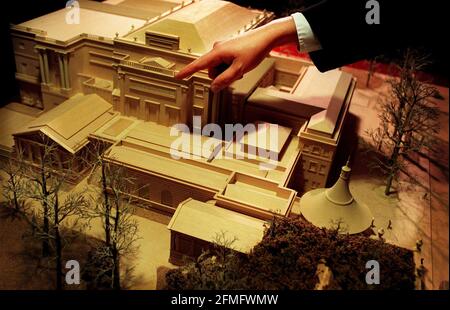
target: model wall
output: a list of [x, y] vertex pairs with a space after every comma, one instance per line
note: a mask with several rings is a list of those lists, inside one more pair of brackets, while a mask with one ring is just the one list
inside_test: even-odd
[[301, 156], [302, 168], [303, 182], [303, 193], [313, 189], [325, 187], [336, 148], [335, 146], [307, 139], [300, 139], [303, 146]]
[[192, 198], [201, 201], [207, 201], [213, 199], [215, 194], [215, 191], [202, 188], [173, 180], [168, 179], [161, 176], [153, 175], [127, 168], [126, 175], [131, 178], [134, 183], [134, 188], [127, 194], [131, 194], [139, 200], [138, 202], [144, 206], [160, 210], [169, 213], [173, 213], [179, 204], [188, 198]]
[[21, 102], [26, 105], [32, 106], [43, 109], [42, 97], [40, 87], [41, 78], [40, 75], [40, 68], [38, 51], [35, 48], [35, 42], [32, 38], [24, 36], [15, 36], [12, 38], [16, 67], [16, 78], [19, 83], [20, 94]]

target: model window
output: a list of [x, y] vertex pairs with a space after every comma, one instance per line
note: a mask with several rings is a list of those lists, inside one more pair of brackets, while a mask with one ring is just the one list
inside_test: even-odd
[[176, 248], [179, 252], [187, 254], [192, 253], [193, 255], [194, 242], [192, 239], [184, 237], [178, 236], [177, 240], [176, 241]]
[[24, 158], [30, 161], [32, 161], [31, 146], [27, 143], [26, 142], [22, 144], [23, 150], [23, 154]]
[[179, 110], [175, 109], [171, 109], [170, 107], [166, 106], [166, 110], [168, 114], [169, 118], [169, 124], [170, 126], [175, 124], [179, 122]]
[[41, 161], [41, 150], [39, 146], [35, 144], [31, 144], [31, 147], [32, 161], [36, 163], [40, 163]]
[[316, 146], [313, 146], [312, 151], [313, 154], [319, 155], [321, 154], [321, 150], [320, 147]]
[[307, 161], [303, 159], [302, 160], [302, 166], [303, 170], [306, 170], [307, 168]]
[[202, 86], [196, 86], [195, 89], [195, 97], [199, 98], [203, 98], [204, 96], [204, 91]]
[[70, 157], [63, 153], [60, 153], [61, 163], [62, 168], [65, 170], [70, 169], [71, 167], [71, 161]]
[[139, 197], [146, 199], [150, 199], [150, 187], [148, 183], [146, 183], [142, 182], [139, 187], [138, 189]]
[[325, 175], [326, 165], [322, 165], [324, 164], [320, 165], [318, 173], [322, 175]]
[[62, 169], [62, 160], [59, 152], [55, 152], [55, 164], [59, 167], [57, 168]]
[[303, 147], [303, 153], [311, 153], [312, 151], [312, 146], [307, 144], [306, 143]]
[[167, 190], [163, 190], [161, 193], [161, 203], [165, 205], [172, 206], [173, 204], [173, 200], [171, 192]]
[[21, 142], [17, 140], [16, 141], [16, 148], [19, 155], [19, 156], [23, 156], [23, 152], [24, 150]]
[[126, 100], [126, 112], [127, 116], [139, 117], [140, 103], [140, 99], [136, 97], [129, 96], [125, 96]]
[[21, 71], [22, 73], [26, 73], [27, 69], [27, 63], [23, 62], [25, 63], [21, 63]]
[[309, 165], [308, 171], [311, 172], [315, 173], [317, 172], [317, 168], [318, 164], [315, 162], [311, 161]]

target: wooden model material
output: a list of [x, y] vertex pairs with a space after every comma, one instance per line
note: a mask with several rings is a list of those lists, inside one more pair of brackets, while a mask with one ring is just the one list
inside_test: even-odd
[[[249, 98], [247, 108], [247, 114], [252, 121], [256, 117], [264, 120], [273, 119], [274, 115], [281, 114], [280, 118], [275, 119], [283, 124], [295, 128], [301, 144], [301, 157], [303, 172], [303, 182], [302, 187], [296, 190], [305, 191], [326, 186], [336, 149], [339, 142], [343, 124], [349, 107], [352, 94], [356, 83], [350, 74], [337, 70], [321, 73], [314, 67], [310, 66], [304, 69], [299, 78], [295, 83], [289, 93], [274, 88], [258, 88]], [[289, 118], [295, 118], [295, 126], [289, 125]]]
[[[352, 78], [350, 74], [336, 70], [332, 70], [325, 73], [321, 73], [314, 67], [310, 67], [307, 71], [302, 79], [292, 92], [300, 101], [307, 105], [317, 107], [322, 107], [322, 111], [311, 116], [307, 128], [309, 131], [313, 131], [329, 135], [333, 134], [343, 105], [352, 80]], [[315, 83], [320, 80], [320, 87]]]
[[78, 94], [49, 111], [40, 115], [38, 118], [28, 123], [25, 127], [13, 134], [18, 145], [23, 136], [30, 140], [30, 136], [40, 133], [45, 135], [61, 146], [69, 152], [74, 154], [84, 147], [88, 142], [88, 137], [91, 132], [112, 119], [114, 114], [111, 104], [107, 102], [95, 94], [86, 95]]
[[365, 205], [358, 203], [353, 197], [349, 189], [349, 180], [351, 170], [347, 163], [342, 169], [340, 177], [332, 187], [327, 189], [324, 188], [312, 190], [304, 194], [300, 201], [300, 211], [303, 217], [316, 226], [332, 229], [340, 228], [340, 233], [346, 233], [353, 234], [360, 233], [370, 228], [373, 217], [369, 208]]
[[[27, 113], [23, 110], [27, 110], [27, 107], [21, 104], [11, 103], [1, 109], [0, 118], [0, 156], [8, 157], [12, 153], [15, 144], [13, 134], [21, 129], [26, 124], [27, 124], [36, 118], [36, 115], [40, 112], [31, 113]], [[24, 109], [16, 109], [18, 108], [26, 108]]]
[[89, 142], [88, 138], [91, 132], [111, 120], [118, 113], [113, 112], [111, 104], [107, 102], [95, 94], [84, 95], [82, 94], [77, 94], [51, 110], [43, 113], [29, 122], [22, 128], [13, 134], [16, 150], [20, 152], [25, 160], [36, 163], [39, 163], [43, 149], [45, 145], [56, 144], [56, 157], [58, 160], [55, 169], [66, 169], [70, 168], [73, 173], [67, 178], [73, 182], [82, 178], [89, 168], [87, 161], [89, 153], [88, 146]]
[[[256, 244], [260, 242], [263, 236], [266, 222], [240, 213], [221, 208], [209, 203], [201, 202], [190, 198], [179, 205], [168, 226], [171, 231], [171, 247], [170, 262], [177, 265], [182, 265], [184, 256], [196, 257], [209, 247], [209, 244], [217, 241], [217, 237], [223, 237], [229, 240], [235, 239], [232, 245], [233, 249], [239, 252], [248, 253]], [[204, 228], [213, 226], [216, 230], [216, 234], [211, 234], [212, 230]]]
[[256, 130], [252, 130], [244, 134], [238, 141], [241, 146], [241, 151], [245, 152], [249, 150], [256, 152], [263, 147], [264, 151], [273, 153], [279, 156], [286, 145], [293, 129], [287, 127], [276, 125], [277, 131], [277, 135], [276, 144], [271, 145], [270, 140], [271, 142], [271, 128], [272, 124], [264, 122], [256, 122]]
[[[203, 208], [208, 200], [208, 207], [225, 218], [217, 225], [212, 224], [213, 218], [191, 237], [208, 242], [222, 224], [237, 234], [260, 235], [259, 227], [252, 232], [241, 232], [233, 220], [240, 216], [253, 218], [256, 224], [277, 216], [288, 216], [293, 208], [299, 209], [299, 197], [303, 192], [326, 185], [355, 85], [352, 75], [337, 70], [322, 74], [309, 63], [302, 60], [271, 55], [252, 71], [220, 93], [210, 92], [211, 81], [205, 69], [182, 81], [173, 78], [179, 70], [211, 48], [214, 42], [235, 36], [270, 21], [273, 13], [243, 8], [231, 3], [213, 0], [193, 1], [177, 1], [109, 0], [104, 2], [80, 1], [80, 24], [66, 24], [65, 19], [67, 10], [63, 9], [15, 26], [11, 28], [17, 71], [16, 78], [20, 86], [22, 104], [40, 112], [36, 119], [28, 117], [21, 118], [13, 113], [0, 114], [8, 118], [2, 121], [8, 135], [0, 138], [1, 148], [5, 154], [13, 151], [11, 133], [14, 138], [14, 148], [24, 150], [29, 161], [36, 162], [36, 149], [42, 142], [37, 137], [42, 135], [58, 144], [62, 157], [84, 158], [94, 140], [109, 143], [104, 157], [110, 163], [123, 166], [129, 176], [137, 180], [137, 185], [128, 192], [140, 206], [171, 215], [180, 210], [179, 218], [191, 217], [195, 208]], [[193, 129], [193, 116], [199, 116], [202, 126], [211, 122], [223, 126], [227, 123], [278, 125], [279, 130], [275, 146], [264, 149], [277, 156], [274, 169], [264, 170], [259, 168], [269, 160], [262, 156], [248, 157], [248, 150], [255, 147], [252, 139], [262, 131], [245, 132], [241, 139], [212, 139], [194, 132], [188, 134], [188, 146], [180, 159], [173, 159], [174, 143], [178, 137], [170, 135], [172, 125], [182, 123]], [[169, 226], [175, 234], [189, 234], [191, 230], [176, 231], [177, 222]], [[9, 116], [23, 123], [20, 129], [12, 125]], [[79, 164], [80, 173], [88, 167]]]
[[[126, 38], [132, 38], [135, 42], [157, 44], [163, 47], [171, 42], [176, 45], [178, 51], [200, 54], [208, 52], [212, 47], [215, 42], [228, 39], [234, 34], [248, 26], [249, 21], [251, 22], [261, 18], [259, 12], [246, 9], [225, 1], [202, 1], [201, 5], [194, 5], [188, 10], [179, 10], [167, 17], [140, 29], [126, 36]], [[220, 21], [220, 26], [218, 27], [217, 21]]]

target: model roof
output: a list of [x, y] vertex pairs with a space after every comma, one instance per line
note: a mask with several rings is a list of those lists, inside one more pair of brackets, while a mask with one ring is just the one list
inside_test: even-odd
[[[14, 145], [14, 140], [12, 134], [17, 131], [25, 125], [35, 119], [35, 116], [24, 113], [23, 114], [20, 110], [18, 111], [13, 108], [13, 103], [12, 103], [4, 107], [0, 108], [0, 154], [2, 150], [7, 152], [11, 151]], [[27, 107], [22, 105], [20, 106]]]
[[332, 70], [325, 73], [321, 73], [313, 66], [309, 66], [303, 76], [290, 93], [283, 92], [276, 89], [266, 88], [257, 88], [249, 98], [248, 104], [261, 106], [285, 113], [297, 116], [303, 118], [310, 119], [306, 129], [330, 136], [332, 135], [338, 123], [342, 108], [346, 100], [349, 89], [352, 82], [352, 76], [348, 73], [337, 70]]
[[217, 234], [225, 233], [225, 237], [230, 239], [237, 238], [232, 246], [235, 250], [246, 253], [250, 251], [253, 247], [261, 241], [263, 236], [266, 222], [237, 212], [219, 207], [212, 204], [201, 202], [190, 198], [179, 205], [168, 226], [170, 230], [185, 234], [204, 241], [210, 242], [214, 242]]
[[225, 187], [229, 174], [224, 171], [209, 169], [209, 167], [200, 167], [181, 160], [172, 159], [170, 155], [150, 149], [144, 150], [140, 150], [138, 145], [118, 145], [112, 147], [107, 157], [111, 160], [116, 161], [135, 169], [164, 176], [176, 181], [182, 182], [186, 182], [191, 184], [218, 191]]
[[26, 125], [26, 127], [14, 134], [15, 136], [32, 134], [41, 132], [63, 147], [71, 153], [75, 153], [88, 142], [88, 135], [110, 120], [114, 115], [111, 104], [107, 102], [96, 94], [85, 95], [77, 94], [49, 111], [42, 114], [37, 118]]
[[227, 186], [222, 193], [218, 193], [215, 197], [218, 205], [265, 220], [271, 219], [276, 214], [281, 214], [285, 216], [289, 214], [292, 203], [296, 195], [296, 191], [284, 187], [280, 187], [278, 183], [270, 181], [266, 179], [237, 172], [229, 179]]
[[114, 7], [110, 5], [104, 5], [90, 1], [81, 1], [79, 11], [79, 23], [66, 23], [67, 14], [70, 14], [70, 8], [64, 8], [54, 12], [44, 15], [23, 23], [19, 24], [19, 26], [40, 30], [46, 32], [45, 37], [57, 40], [66, 41], [75, 37], [81, 34], [87, 34], [109, 38], [114, 38], [116, 33], [120, 35], [124, 35], [132, 29], [132, 26], [137, 27], [144, 25], [145, 19], [131, 17], [113, 13], [113, 12], [105, 12], [101, 10], [103, 8], [108, 11], [108, 7]]
[[[258, 156], [253, 159], [246, 158], [245, 152], [241, 152], [241, 145], [233, 140], [228, 142], [217, 139], [213, 144], [210, 137], [190, 134], [188, 140], [189, 148], [183, 151], [188, 155], [192, 156], [193, 160], [184, 160], [186, 164], [198, 162], [202, 162], [202, 167], [209, 167], [213, 170], [218, 169], [226, 170], [230, 173], [234, 171], [240, 172], [269, 179], [276, 182], [281, 182], [285, 173], [292, 168], [292, 161], [299, 147], [299, 139], [295, 136], [291, 136], [286, 142], [282, 152], [278, 157], [277, 166], [274, 170], [267, 171], [261, 169], [260, 164], [264, 162], [269, 162], [269, 159]], [[170, 157], [170, 152], [173, 145], [179, 146], [175, 143], [179, 136], [170, 136], [170, 127], [165, 126], [150, 122], [145, 122], [132, 118], [121, 116], [116, 117], [98, 129], [93, 135], [103, 140], [107, 140], [113, 143], [120, 143], [141, 150], [155, 150], [167, 157]], [[223, 149], [213, 152], [211, 148], [206, 146], [218, 146], [221, 143]], [[178, 150], [183, 152], [182, 147]]]
[[158, 15], [163, 12], [169, 10], [180, 3], [184, 0], [166, 0], [164, 1], [158, 0], [107, 0], [101, 3], [104, 4], [114, 5], [118, 7], [125, 8], [129, 11], [137, 10], [144, 11], [148, 14], [152, 12], [156, 15]]
[[314, 225], [320, 227], [325, 227], [331, 229], [335, 228], [340, 223], [342, 230], [340, 233], [346, 233], [353, 234], [362, 232], [370, 228], [373, 217], [371, 212], [367, 205], [358, 203], [353, 197], [350, 191], [349, 186], [351, 168], [349, 168], [348, 163], [342, 167], [340, 177], [331, 188], [322, 188], [311, 190], [301, 197], [300, 204], [300, 211], [303, 217]]
[[323, 108], [324, 110], [312, 116], [307, 127], [308, 129], [332, 135], [337, 124], [340, 113], [352, 81], [352, 76], [348, 73], [338, 70], [333, 70], [323, 73], [319, 72], [316, 67], [310, 66], [298, 86], [291, 92], [295, 95], [304, 103], [309, 105]]
[[303, 118], [306, 120], [308, 119], [313, 115], [323, 111], [323, 107], [319, 106], [311, 105], [304, 102], [296, 95], [270, 88], [264, 88], [258, 87], [251, 95], [248, 100], [248, 105], [255, 105], [263, 107], [270, 110], [277, 111], [298, 117]]
[[187, 6], [181, 10], [177, 11], [158, 21], [142, 28], [126, 36], [126, 38], [135, 39], [141, 43], [145, 43], [145, 32], [151, 32], [162, 33], [170, 35], [174, 35], [180, 37], [180, 44], [179, 48], [184, 51], [189, 51], [202, 54], [212, 48], [214, 42], [229, 38], [236, 34], [259, 15], [257, 11], [252, 11], [229, 2], [213, 0], [196, 2]]
[[275, 66], [275, 60], [271, 58], [265, 58], [257, 67], [250, 71], [245, 74], [242, 79], [240, 79], [232, 83], [229, 87], [233, 89], [233, 94], [248, 96], [251, 92], [255, 86], [260, 84], [259, 81], [264, 78], [267, 73]]
[[242, 151], [251, 151], [254, 155], [261, 154], [262, 150], [272, 153], [271, 155], [276, 154], [278, 157], [287, 143], [291, 133], [292, 129], [287, 127], [275, 124], [264, 122], [256, 122], [255, 127], [250, 130], [243, 133], [241, 139], [240, 137], [239, 142]]

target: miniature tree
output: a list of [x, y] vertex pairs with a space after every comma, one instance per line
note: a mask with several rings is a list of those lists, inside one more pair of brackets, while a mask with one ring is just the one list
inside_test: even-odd
[[24, 210], [24, 206], [26, 195], [25, 196], [26, 190], [24, 179], [24, 173], [25, 167], [23, 159], [22, 153], [23, 152], [19, 151], [14, 155], [11, 154], [7, 161], [2, 164], [2, 169], [7, 176], [5, 182], [3, 186], [3, 193], [9, 207], [13, 208], [15, 215], [20, 215]]
[[[45, 136], [41, 134], [40, 138], [39, 149], [39, 164], [29, 163], [27, 164], [21, 181], [26, 189], [24, 196], [33, 200], [39, 204], [37, 205], [30, 204], [25, 208], [20, 209], [22, 216], [32, 228], [34, 237], [42, 241], [42, 255], [49, 258], [49, 262], [54, 262], [55, 278], [55, 283], [56, 289], [63, 289], [63, 272], [62, 268], [63, 250], [78, 234], [76, 229], [81, 230], [79, 223], [80, 216], [88, 205], [88, 201], [84, 195], [84, 191], [71, 193], [69, 194], [61, 201], [60, 197], [62, 187], [66, 184], [68, 179], [72, 172], [72, 158], [60, 163], [58, 154], [58, 146]], [[63, 233], [61, 230], [62, 223], [69, 217], [71, 218], [71, 223]], [[41, 224], [37, 219], [41, 219]]]
[[[230, 235], [223, 231], [220, 232], [215, 234], [212, 245], [202, 253], [199, 257], [194, 260], [187, 260], [185, 265], [179, 268], [168, 271], [166, 275], [166, 280], [170, 289], [201, 289], [199, 290], [212, 289], [216, 290], [225, 289], [235, 289], [244, 288], [239, 286], [245, 284], [240, 282], [243, 278], [240, 268], [241, 266], [241, 258], [234, 249], [234, 243], [238, 240]], [[184, 275], [190, 275], [187, 277]]]
[[[92, 143], [92, 153], [96, 159], [93, 169], [100, 170], [97, 181], [99, 188], [95, 198], [96, 201], [88, 214], [89, 219], [100, 218], [103, 225], [105, 239], [103, 244], [97, 247], [91, 255], [90, 260], [89, 272], [95, 275], [94, 282], [103, 284], [114, 289], [121, 289], [120, 264], [121, 258], [126, 254], [132, 253], [135, 249], [135, 242], [138, 238], [137, 233], [137, 221], [131, 217], [134, 209], [131, 203], [131, 198], [127, 198], [123, 193], [130, 192], [134, 186], [134, 182], [132, 178], [127, 177], [122, 166], [111, 163], [106, 160], [104, 155], [105, 145], [100, 142]], [[89, 274], [88, 277], [93, 276]]]
[[128, 199], [124, 199], [123, 193], [127, 191], [127, 187], [132, 185], [130, 178], [126, 178], [123, 172], [123, 167], [108, 165], [108, 169], [109, 187], [111, 191], [113, 208], [110, 216], [112, 219], [111, 227], [109, 229], [111, 233], [111, 240], [109, 246], [111, 253], [111, 257], [113, 265], [113, 279], [112, 283], [114, 289], [121, 289], [120, 274], [120, 259], [124, 254], [129, 252], [133, 248], [133, 244], [137, 237], [137, 223], [132, 217], [133, 208]]
[[[63, 182], [58, 182], [58, 185], [53, 194], [51, 203], [52, 207], [50, 214], [51, 219], [50, 223], [51, 227], [49, 238], [50, 237], [52, 249], [54, 253], [56, 288], [58, 290], [63, 288], [63, 250], [78, 235], [77, 231], [83, 226], [79, 225], [81, 217], [87, 207], [89, 207], [89, 202], [86, 198], [84, 192], [76, 192], [68, 194], [60, 204], [60, 188]], [[69, 216], [71, 219], [71, 227], [62, 233], [60, 226]]]
[[[208, 251], [204, 252], [196, 259], [178, 268], [168, 271], [166, 275], [167, 289], [179, 290], [211, 289], [276, 290], [312, 290], [321, 286], [325, 289], [414, 289], [414, 259], [412, 251], [361, 235], [338, 234], [338, 231], [315, 227], [299, 217], [295, 218], [275, 217], [261, 240], [248, 254], [239, 253], [229, 249], [233, 245], [232, 241], [224, 243], [223, 233], [215, 240], [228, 249], [218, 249], [216, 245]], [[381, 266], [381, 281], [379, 285], [369, 285], [365, 279], [368, 270], [365, 264], [370, 260], [378, 260]], [[317, 275], [318, 267], [325, 264], [333, 276], [325, 287]]]
[[417, 73], [429, 64], [428, 57], [420, 54], [416, 51], [407, 49], [399, 65], [399, 77], [389, 80], [390, 92], [381, 104], [381, 110], [379, 114], [380, 122], [379, 128], [368, 132], [377, 148], [386, 158], [376, 159], [376, 166], [381, 169], [387, 176], [385, 194], [390, 195], [392, 185], [399, 172], [404, 168], [406, 158], [409, 153], [420, 151], [425, 148], [431, 150], [434, 140], [434, 136], [439, 128], [438, 119], [439, 111], [429, 99], [435, 96], [436, 89], [418, 80]]
[[53, 193], [51, 188], [50, 181], [55, 160], [54, 156], [58, 146], [48, 139], [45, 135], [41, 134], [40, 136], [41, 143], [39, 143], [39, 157], [38, 164], [32, 163], [27, 164], [27, 179], [27, 197], [40, 203], [41, 209], [37, 210], [32, 209], [33, 217], [42, 219], [42, 224], [38, 225], [35, 221], [28, 221], [33, 226], [33, 230], [39, 232], [39, 236], [42, 241], [42, 254], [45, 258], [50, 255], [50, 242], [49, 238], [50, 234], [50, 198]]

